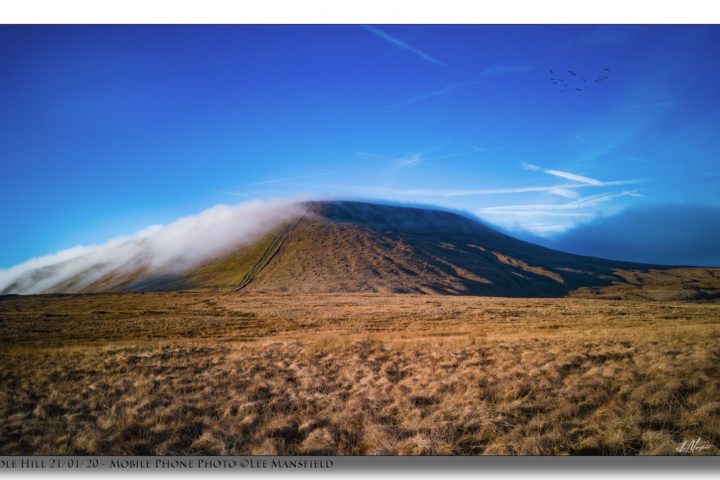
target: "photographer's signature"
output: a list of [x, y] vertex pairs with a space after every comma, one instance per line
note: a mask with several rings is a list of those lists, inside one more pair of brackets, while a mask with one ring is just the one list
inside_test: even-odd
[[680, 447], [676, 447], [676, 451], [680, 453], [696, 453], [708, 451], [712, 448], [712, 445], [708, 443], [704, 443], [699, 436], [696, 440], [689, 441], [684, 441]]

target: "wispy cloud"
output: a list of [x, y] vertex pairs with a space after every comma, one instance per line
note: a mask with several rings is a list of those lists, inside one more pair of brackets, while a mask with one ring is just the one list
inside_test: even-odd
[[[447, 85], [441, 88], [412, 96], [389, 106], [393, 108], [411, 104], [432, 98], [448, 94], [458, 89], [483, 83], [483, 80], [468, 80]], [[477, 76], [483, 77], [516, 73], [528, 70], [533, 66], [516, 66], [498, 65], [486, 68]]]
[[583, 176], [574, 174], [567, 172], [555, 170], [551, 170], [547, 169], [549, 170], [544, 170], [544, 173], [562, 178], [569, 180], [576, 181], [596, 186], [603, 186], [604, 182], [598, 180]]
[[402, 169], [418, 165], [423, 162], [423, 152], [416, 152], [404, 155], [388, 155], [376, 153], [357, 151], [359, 152], [355, 152], [355, 156], [359, 158], [368, 160], [379, 161], [386, 164], [396, 171]]
[[558, 188], [553, 188], [548, 191], [549, 193], [567, 198], [579, 198], [580, 194], [573, 190], [569, 188], [556, 187]]
[[568, 227], [565, 224], [561, 223], [560, 224], [547, 222], [524, 222], [521, 229], [532, 234], [541, 236], [546, 235], [562, 233], [566, 231]]
[[415, 153], [406, 157], [400, 158], [395, 161], [396, 167], [400, 169], [411, 167], [420, 164], [422, 161], [420, 153]]
[[158, 276], [183, 272], [195, 267], [205, 261], [228, 253], [242, 245], [248, 245], [283, 223], [305, 213], [305, 209], [295, 203], [300, 197], [265, 201], [251, 201], [232, 206], [216, 205], [197, 214], [180, 218], [167, 225], [152, 225], [129, 237], [119, 237], [99, 245], [79, 246], [41, 257], [32, 259], [7, 269], [0, 269], [0, 293], [20, 293], [25, 294], [55, 292], [76, 293], [96, 281], [106, 278], [124, 278], [139, 271]]
[[[503, 188], [497, 189], [420, 189], [397, 190], [392, 192], [399, 195], [414, 196], [430, 196], [447, 197], [468, 196], [491, 195], [525, 193], [537, 192], [554, 193], [563, 189], [557, 186], [535, 186], [533, 187]], [[568, 185], [565, 187], [574, 188], [574, 185]]]
[[[578, 134], [572, 134], [571, 137], [581, 143], [592, 148], [594, 150], [590, 154], [585, 156], [586, 160], [594, 159], [611, 152], [616, 148], [612, 145], [608, 146], [602, 146], [597, 144]], [[616, 153], [626, 159], [636, 162], [650, 164], [658, 164], [655, 161], [618, 152]]]
[[523, 162], [522, 164], [525, 169], [533, 171], [541, 171], [544, 173], [569, 180], [580, 182], [590, 185], [597, 186], [603, 186], [607, 184], [599, 180], [559, 170], [545, 169], [535, 165]]
[[537, 204], [513, 205], [486, 207], [480, 210], [482, 213], [510, 215], [525, 215], [533, 213], [541, 213], [547, 215], [570, 216], [585, 216], [589, 215], [594, 216], [592, 213], [582, 212], [577, 213], [573, 211], [597, 206], [615, 198], [631, 195], [632, 196], [642, 196], [635, 191], [624, 191], [619, 193], [609, 194], [606, 193], [582, 197], [571, 202], [558, 204]]
[[[536, 193], [547, 193], [568, 198], [578, 198], [579, 196], [574, 189], [594, 186], [584, 183], [570, 184], [546, 186], [539, 186], [508, 188], [486, 189], [399, 189], [387, 186], [349, 185], [345, 184], [331, 185], [311, 185], [314, 187], [326, 190], [333, 188], [354, 193], [360, 195], [381, 195], [397, 197], [450, 197], [513, 194]], [[619, 184], [625, 182], [608, 182], [604, 185]]]
[[[595, 218], [599, 215], [615, 211], [623, 205], [612, 200], [624, 197], [638, 197], [643, 196], [635, 190], [609, 191], [582, 196], [580, 192], [587, 189], [605, 190], [609, 187], [639, 183], [646, 180], [612, 180], [606, 181], [560, 170], [548, 169], [529, 163], [522, 163], [524, 169], [567, 180], [563, 183], [551, 185], [508, 186], [503, 188], [401, 188], [390, 183], [371, 185], [314, 185], [316, 189], [366, 197], [393, 199], [409, 199], [432, 198], [438, 202], [455, 197], [487, 196], [490, 200], [494, 197], [521, 195], [520, 204], [511, 204], [507, 198], [496, 202], [482, 201], [480, 210], [476, 210], [477, 215], [505, 228], [530, 232], [537, 235], [554, 235]], [[424, 160], [431, 160], [435, 157], [426, 158], [418, 152], [400, 158], [357, 151], [356, 155], [387, 162], [394, 166], [394, 171], [419, 164]], [[565, 200], [554, 201], [553, 197], [561, 197]]]
[[401, 40], [395, 37], [390, 35], [375, 27], [367, 25], [363, 25], [362, 27], [389, 42], [399, 48], [409, 50], [422, 58], [432, 63], [444, 66], [448, 66], [447, 64], [429, 55], [417, 48], [412, 46]]
[[553, 204], [549, 203], [540, 203], [516, 205], [504, 205], [481, 208], [475, 212], [479, 217], [510, 230], [530, 232], [535, 235], [544, 236], [552, 236], [594, 219], [600, 215], [616, 211], [620, 207], [610, 201], [618, 198], [628, 196], [640, 196], [636, 191], [624, 191], [617, 193], [606, 193], [582, 197], [569, 202]]
[[[597, 201], [606, 194], [582, 197], [576, 190], [589, 188], [606, 187], [635, 184], [644, 181], [635, 179], [604, 181], [563, 171], [547, 169], [523, 161], [522, 165], [526, 170], [537, 171], [573, 182], [553, 185], [540, 185], [498, 188], [472, 188], [468, 189], [454, 188], [416, 188], [408, 189], [396, 188], [389, 185], [377, 185], [373, 186], [363, 185], [311, 185], [322, 190], [334, 189], [345, 191], [360, 195], [396, 197], [430, 197], [443, 198], [470, 196], [485, 196], [515, 194], [542, 193], [575, 200], [570, 205], [591, 206], [591, 202]], [[356, 156], [388, 162], [392, 167], [392, 172], [415, 166], [423, 162], [423, 154], [419, 152], [400, 157], [396, 157], [365, 152], [355, 152]], [[430, 160], [455, 156], [451, 155], [432, 157]], [[630, 195], [628, 191], [620, 195]], [[640, 194], [631, 193], [636, 197]], [[559, 207], [549, 207], [554, 210]]]
[[596, 144], [591, 142], [585, 138], [577, 134], [572, 134], [571, 137], [580, 142], [597, 150], [603, 151], [607, 149]]
[[572, 181], [577, 183], [542, 187], [543, 192], [567, 198], [573, 200], [559, 203], [544, 202], [489, 206], [482, 208], [475, 213], [479, 216], [511, 230], [523, 230], [538, 235], [553, 235], [578, 225], [579, 223], [617, 209], [619, 205], [607, 202], [622, 197], [642, 197], [636, 190], [626, 190], [619, 192], [605, 192], [581, 197], [577, 189], [607, 187], [638, 183], [643, 180], [619, 180], [605, 181], [560, 170], [548, 169], [522, 161], [522, 167], [527, 170], [541, 172], [545, 174]]

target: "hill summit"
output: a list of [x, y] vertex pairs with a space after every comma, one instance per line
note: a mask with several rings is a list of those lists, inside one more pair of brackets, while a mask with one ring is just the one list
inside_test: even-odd
[[305, 214], [255, 243], [191, 272], [184, 278], [192, 287], [257, 291], [420, 293], [508, 296], [560, 296], [582, 285], [609, 284], [613, 269], [632, 265], [566, 254], [514, 239], [465, 216], [445, 211], [354, 202], [306, 202]]

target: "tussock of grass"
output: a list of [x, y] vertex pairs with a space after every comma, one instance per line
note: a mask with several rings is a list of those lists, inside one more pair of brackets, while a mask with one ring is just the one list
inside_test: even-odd
[[[382, 455], [569, 454], [672, 454], [686, 440], [700, 439], [715, 446], [705, 453], [717, 454], [720, 443], [720, 304], [612, 302], [569, 299], [483, 299], [464, 297], [333, 295], [283, 296], [214, 296], [149, 294], [145, 296], [88, 296], [82, 310], [77, 296], [1, 300], [2, 330], [25, 342], [5, 342], [0, 357], [0, 454], [228, 455], [235, 454], [327, 455], [336, 454]], [[118, 319], [112, 341], [103, 341], [97, 331], [110, 327]], [[49, 318], [62, 319], [43, 328], [50, 333], [31, 333]], [[201, 329], [194, 336], [187, 333], [208, 321], [212, 335]], [[109, 314], [97, 315], [96, 300]]]

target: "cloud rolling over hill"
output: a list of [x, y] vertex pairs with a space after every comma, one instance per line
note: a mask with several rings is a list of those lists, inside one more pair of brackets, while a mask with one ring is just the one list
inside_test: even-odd
[[233, 206], [217, 205], [194, 215], [181, 218], [165, 226], [157, 225], [151, 226], [129, 237], [113, 239], [102, 245], [78, 246], [49, 255], [32, 259], [5, 270], [0, 270], [0, 292], [7, 293], [78, 292], [108, 276], [148, 274], [155, 275], [181, 272], [211, 258], [224, 254], [240, 245], [250, 243], [282, 222], [298, 215], [299, 209], [289, 201], [284, 200], [250, 201]]

